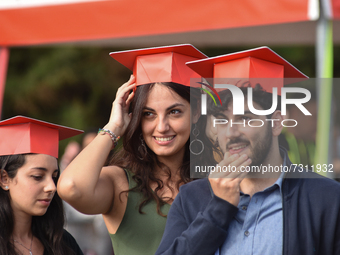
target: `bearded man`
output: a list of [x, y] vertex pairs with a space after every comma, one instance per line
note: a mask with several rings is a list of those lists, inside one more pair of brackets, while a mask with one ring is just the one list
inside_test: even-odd
[[[217, 137], [219, 146], [224, 155], [223, 160], [217, 164], [216, 169], [225, 169], [225, 171], [213, 171], [208, 178], [198, 180], [182, 186], [170, 209], [164, 234], [156, 254], [215, 255], [245, 254], [272, 255], [318, 254], [323, 255], [340, 254], [340, 184], [332, 180], [293, 165], [290, 161], [285, 150], [279, 146], [278, 137], [282, 130], [284, 118], [280, 108], [280, 101], [278, 99], [277, 108], [267, 115], [254, 114], [254, 108], [261, 111], [271, 109], [273, 103], [270, 83], [259, 83], [244, 82], [239, 87], [247, 99], [248, 86], [253, 87], [251, 101], [244, 100], [244, 114], [234, 114], [236, 105], [230, 90], [225, 90], [219, 93], [222, 104], [211, 108], [217, 128]], [[272, 65], [276, 58], [277, 64], [282, 66], [282, 79], [292, 73], [292, 66], [269, 49], [260, 48], [248, 51], [197, 61], [191, 67], [203, 76], [209, 66], [229, 62], [241, 60], [247, 63], [259, 64], [268, 68], [267, 73], [278, 67]], [[221, 66], [218, 71], [233, 69], [232, 65]], [[215, 69], [210, 77], [217, 78]], [[260, 61], [268, 61], [267, 67]], [[268, 55], [272, 56], [269, 60]]]

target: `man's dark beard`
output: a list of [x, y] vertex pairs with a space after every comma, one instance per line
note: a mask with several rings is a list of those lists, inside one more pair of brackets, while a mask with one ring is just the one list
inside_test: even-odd
[[[260, 166], [266, 158], [268, 154], [271, 147], [272, 141], [272, 129], [270, 125], [268, 125], [268, 127], [266, 131], [265, 136], [262, 140], [262, 141], [257, 142], [256, 147], [252, 148], [252, 154], [251, 158], [252, 162], [250, 166]], [[230, 140], [226, 145], [226, 150], [227, 152], [230, 145], [237, 143], [244, 144], [248, 144], [249, 146], [250, 142], [248, 140], [240, 138], [233, 138], [235, 139], [230, 139]]]

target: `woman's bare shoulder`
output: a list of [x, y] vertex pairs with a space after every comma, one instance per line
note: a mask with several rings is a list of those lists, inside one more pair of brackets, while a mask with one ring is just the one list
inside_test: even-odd
[[107, 166], [103, 167], [101, 174], [101, 178], [107, 178], [111, 181], [115, 188], [115, 192], [119, 192], [127, 190], [129, 185], [127, 175], [124, 169], [118, 166], [117, 166], [111, 165], [113, 166]]

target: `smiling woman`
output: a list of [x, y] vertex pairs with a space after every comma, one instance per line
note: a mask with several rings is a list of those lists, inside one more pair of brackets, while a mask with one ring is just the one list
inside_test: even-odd
[[82, 253], [73, 237], [63, 229], [64, 221], [63, 204], [56, 191], [56, 185], [59, 175], [57, 156], [59, 138], [64, 139], [80, 133], [80, 131], [24, 117], [19, 116], [0, 122], [0, 172], [0, 251], [0, 255], [17, 255], [21, 254], [40, 255], [52, 254], [65, 255], [77, 255]]
[[[205, 58], [203, 54], [191, 45], [177, 45], [173, 46], [111, 53], [112, 57], [132, 70], [135, 75], [131, 75], [130, 80], [119, 88], [112, 109], [109, 121], [99, 134], [73, 161], [63, 172], [59, 181], [58, 190], [60, 196], [78, 210], [84, 213], [93, 214], [102, 214], [109, 232], [116, 255], [128, 254], [143, 255], [154, 254], [161, 240], [165, 226], [167, 214], [172, 203], [178, 192], [180, 186], [191, 181], [189, 158], [190, 160], [189, 141], [192, 124], [197, 122], [200, 115], [191, 105], [197, 106], [197, 102], [190, 102], [192, 92], [190, 88], [190, 79], [199, 77], [184, 64], [190, 60]], [[108, 166], [105, 166], [110, 151], [115, 145], [120, 136], [124, 137], [123, 148], [110, 158]]]
[[142, 134], [145, 142], [149, 149], [155, 153], [163, 162], [168, 158], [174, 157], [177, 158], [182, 158], [184, 154], [185, 148], [184, 146], [190, 135], [190, 119], [191, 113], [189, 100], [182, 97], [183, 93], [176, 93], [171, 87], [176, 87], [176, 84], [161, 84], [157, 83], [149, 88], [150, 91], [144, 107], [141, 123]]

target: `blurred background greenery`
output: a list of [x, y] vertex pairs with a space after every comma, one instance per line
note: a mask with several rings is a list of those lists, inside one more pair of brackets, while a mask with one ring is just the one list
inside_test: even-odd
[[[127, 49], [71, 46], [60, 46], [56, 47], [37, 47], [11, 48], [5, 89], [2, 119], [6, 119], [18, 115], [22, 115], [84, 130], [94, 127], [98, 128], [103, 126], [107, 123], [114, 98], [118, 87], [128, 80], [131, 71], [114, 60], [109, 56], [109, 52]], [[315, 46], [286, 46], [284, 47], [273, 47], [271, 48], [311, 78], [315, 78]], [[248, 47], [208, 48], [198, 48], [210, 57], [248, 49], [259, 46], [248, 45]], [[340, 46], [335, 46], [334, 51], [334, 77], [340, 77]], [[68, 141], [61, 142], [60, 150], [63, 151]], [[78, 136], [75, 140], [80, 141], [82, 136]]]

